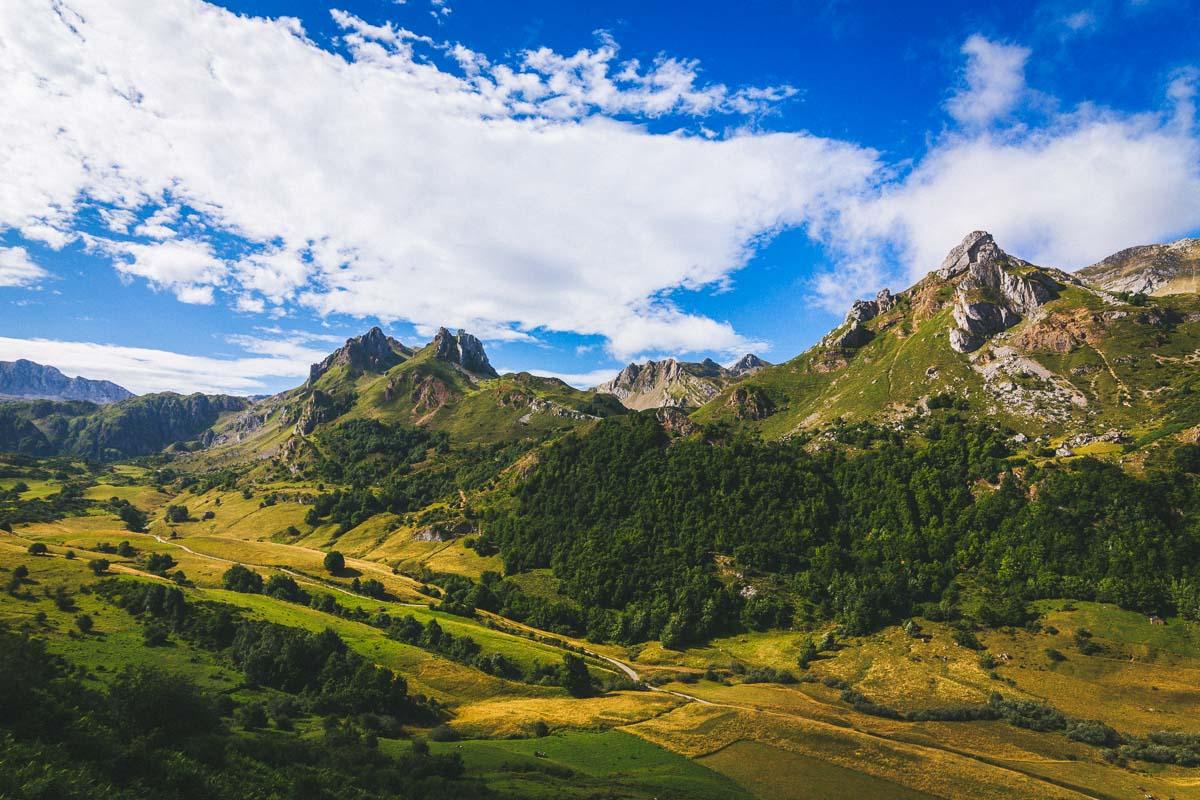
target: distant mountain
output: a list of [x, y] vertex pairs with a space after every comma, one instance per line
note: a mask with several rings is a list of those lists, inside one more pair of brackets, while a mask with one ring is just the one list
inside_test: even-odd
[[82, 401], [23, 400], [0, 404], [0, 450], [40, 456], [66, 454], [102, 461], [155, 454], [171, 446], [200, 447], [209, 442], [210, 430], [224, 415], [246, 409], [251, 403], [243, 398], [219, 395], [159, 393], [134, 397], [104, 406]]
[[102, 405], [113, 403], [133, 397], [133, 393], [114, 383], [104, 380], [92, 380], [79, 377], [69, 378], [55, 367], [43, 365], [23, 359], [11, 362], [0, 362], [0, 399], [43, 399], [73, 401], [86, 401]]
[[753, 354], [746, 354], [729, 370], [709, 358], [699, 362], [685, 362], [670, 358], [664, 360], [630, 364], [611, 380], [593, 388], [595, 392], [615, 395], [628, 408], [635, 410], [662, 408], [693, 409], [703, 405], [727, 386], [770, 365]]
[[[854, 302], [843, 322], [812, 348], [784, 364], [767, 367], [723, 389], [692, 415], [696, 422], [739, 421], [774, 439], [833, 424], [863, 421], [895, 425], [936, 408], [952, 407], [975, 417], [996, 419], [1029, 436], [1069, 434], [1081, 442], [1107, 435], [1112, 442], [1127, 441], [1159, 431], [1200, 433], [1200, 408], [1195, 397], [1195, 354], [1200, 348], [1200, 298], [1190, 293], [1140, 299], [1114, 292], [1121, 286], [1163, 292], [1166, 283], [1092, 285], [1103, 277], [1096, 267], [1074, 274], [1035, 265], [1004, 252], [989, 233], [976, 230], [950, 252], [943, 263], [910, 288], [894, 294], [885, 289], [873, 299]], [[1178, 243], [1156, 249], [1136, 249], [1105, 259], [1110, 275], [1124, 268], [1126, 275], [1159, 269], [1171, 252], [1177, 275], [1193, 244]], [[1129, 253], [1159, 253], [1158, 260]]]
[[1143, 293], [1149, 295], [1162, 295], [1197, 292], [1200, 286], [1200, 239], [1190, 238], [1171, 243], [1139, 246], [1123, 250], [1075, 273], [1080, 278], [1091, 284], [1112, 292]]

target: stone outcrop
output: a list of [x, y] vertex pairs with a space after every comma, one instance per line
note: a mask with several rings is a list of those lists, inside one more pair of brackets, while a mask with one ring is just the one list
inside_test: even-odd
[[1166, 244], [1147, 245], [1127, 248], [1077, 272], [1077, 276], [1090, 284], [1112, 292], [1141, 293], [1151, 295], [1200, 291], [1200, 238], [1189, 238]]
[[480, 340], [471, 334], [461, 330], [452, 335], [445, 327], [439, 329], [431, 345], [435, 348], [435, 358], [458, 366], [469, 375], [476, 378], [496, 378], [498, 374], [490, 363]]
[[366, 334], [348, 339], [345, 345], [332, 353], [319, 363], [311, 366], [308, 382], [309, 386], [313, 384], [323, 375], [335, 366], [345, 366], [353, 372], [384, 372], [401, 363], [412, 355], [412, 350], [396, 340], [385, 335], [379, 327], [373, 327]]
[[648, 361], [643, 364], [630, 363], [614, 379], [593, 388], [596, 392], [614, 394], [626, 407], [636, 410], [667, 407], [682, 408], [694, 408], [704, 404], [735, 378], [730, 371], [708, 358], [700, 362], [683, 362], [671, 358], [660, 361]]
[[957, 280], [952, 314], [955, 325], [950, 332], [950, 344], [958, 352], [968, 352], [978, 349], [988, 338], [1013, 326], [1028, 314], [1055, 297], [1061, 287], [1048, 273], [1003, 252], [995, 243], [991, 235], [982, 231], [974, 231], [951, 251], [935, 275], [942, 280]]
[[727, 404], [732, 410], [735, 418], [743, 420], [761, 420], [773, 413], [774, 407], [768, 396], [761, 389], [739, 386], [734, 388], [729, 397]]
[[114, 403], [134, 397], [133, 393], [114, 383], [104, 380], [91, 380], [80, 377], [69, 378], [55, 367], [43, 365], [24, 359], [9, 362], [0, 361], [0, 399], [43, 399], [69, 401], [85, 401], [103, 405]]

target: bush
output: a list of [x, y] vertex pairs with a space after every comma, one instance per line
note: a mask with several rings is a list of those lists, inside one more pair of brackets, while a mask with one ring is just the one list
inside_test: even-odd
[[324, 568], [331, 574], [337, 575], [345, 569], [345, 560], [343, 554], [338, 551], [331, 551], [325, 555], [323, 562]]
[[1073, 740], [1096, 746], [1113, 747], [1121, 743], [1121, 737], [1113, 728], [1099, 721], [1091, 720], [1076, 720], [1068, 723], [1066, 736]]
[[246, 730], [256, 730], [266, 727], [267, 723], [267, 713], [262, 703], [258, 702], [250, 702], [238, 708], [236, 712], [235, 716], [240, 725]]
[[263, 580], [261, 575], [239, 564], [233, 566], [223, 574], [223, 587], [229, 590], [245, 593], [261, 593], [263, 589]]
[[94, 574], [99, 575], [107, 572], [110, 566], [110, 562], [105, 559], [93, 559], [88, 562], [88, 567]]
[[973, 632], [963, 628], [958, 628], [953, 631], [952, 636], [953, 641], [959, 646], [973, 650], [982, 650], [986, 649]]
[[143, 629], [143, 640], [146, 647], [155, 647], [167, 644], [169, 640], [169, 631], [167, 627], [157, 622], [150, 622]]
[[28, 545], [27, 552], [31, 555], [38, 556], [45, 555], [48, 551], [47, 547], [44, 543], [38, 542]]
[[132, 558], [136, 555], [136, 551], [130, 543], [129, 541], [121, 541], [116, 548], [116, 554], [124, 558]]
[[64, 556], [67, 560], [74, 560], [76, 557], [76, 553], [72, 550], [67, 550]]
[[167, 522], [172, 523], [183, 523], [189, 521], [190, 517], [188, 507], [181, 505], [169, 505], [166, 510], [165, 515]]
[[1048, 659], [1052, 662], [1061, 662], [1066, 660], [1066, 658], [1061, 652], [1054, 648], [1046, 648], [1044, 652]]
[[430, 741], [439, 742], [449, 742], [456, 741], [460, 738], [457, 731], [447, 724], [440, 724], [432, 729], [429, 733], [428, 737]]
[[24, 565], [19, 565], [14, 568], [12, 574], [15, 579], [23, 579], [27, 577], [29, 573], [28, 568]]
[[211, 520], [215, 518], [215, 512], [211, 510], [206, 510], [202, 515], [201, 519], [205, 521]]
[[81, 632], [86, 634], [92, 631], [94, 626], [94, 621], [88, 614], [80, 614], [75, 619], [75, 625]]
[[152, 553], [147, 556], [145, 564], [146, 570], [154, 574], [161, 575], [165, 575], [166, 571], [176, 564], [175, 560], [168, 554], [164, 553]]

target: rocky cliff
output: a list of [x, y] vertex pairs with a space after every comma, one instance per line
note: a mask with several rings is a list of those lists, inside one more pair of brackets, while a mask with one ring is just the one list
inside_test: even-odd
[[1155, 244], [1127, 248], [1077, 272], [1077, 276], [1091, 284], [1112, 292], [1140, 293], [1150, 295], [1165, 295], [1179, 293], [1196, 293], [1200, 288], [1200, 239], [1190, 238], [1167, 244]]
[[496, 378], [498, 374], [490, 363], [480, 340], [470, 333], [460, 330], [456, 334], [452, 334], [445, 327], [439, 329], [431, 345], [434, 349], [434, 357], [441, 361], [455, 365], [474, 378]]
[[413, 351], [398, 341], [385, 335], [379, 327], [373, 327], [366, 334], [348, 339], [344, 346], [333, 352], [319, 363], [310, 367], [309, 385], [315, 384], [321, 377], [337, 366], [342, 366], [352, 373], [372, 372], [382, 373], [401, 363], [412, 355]]
[[11, 362], [0, 362], [0, 399], [42, 399], [91, 402], [102, 405], [113, 403], [133, 397], [133, 393], [114, 383], [104, 380], [91, 380], [80, 377], [68, 377], [55, 367], [43, 365], [23, 359]]
[[615, 395], [626, 408], [637, 410], [660, 408], [694, 409], [707, 402], [727, 386], [772, 365], [754, 354], [746, 354], [729, 369], [708, 358], [700, 362], [685, 362], [670, 358], [663, 360], [629, 364], [611, 380], [594, 387], [593, 392]]

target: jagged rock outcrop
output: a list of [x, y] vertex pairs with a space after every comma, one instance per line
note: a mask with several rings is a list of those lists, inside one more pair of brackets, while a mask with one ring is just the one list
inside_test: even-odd
[[1013, 326], [1026, 315], [1055, 297], [1061, 287], [1048, 273], [1003, 252], [986, 231], [974, 231], [951, 251], [936, 274], [942, 280], [958, 279], [952, 312], [955, 325], [950, 332], [950, 345], [959, 352], [970, 352], [979, 348], [988, 338]]
[[310, 369], [308, 384], [312, 385], [323, 375], [336, 366], [346, 366], [353, 372], [384, 372], [401, 363], [411, 356], [413, 351], [398, 341], [388, 336], [378, 327], [373, 327], [366, 334], [348, 339], [344, 346], [333, 352], [318, 364], [314, 364]]
[[337, 397], [329, 395], [319, 390], [313, 390], [302, 406], [294, 427], [294, 434], [301, 436], [308, 435], [319, 425], [333, 420], [345, 413], [353, 405], [353, 397]]
[[853, 303], [848, 313], [844, 324], [864, 323], [888, 311], [895, 305], [896, 299], [886, 287], [877, 293], [875, 300], [858, 300]]
[[744, 355], [732, 366], [728, 370], [730, 374], [738, 378], [754, 374], [763, 369], [773, 365], [754, 354], [748, 354]]
[[761, 420], [773, 413], [774, 407], [768, 396], [761, 389], [738, 386], [730, 393], [727, 405], [732, 409], [734, 417], [740, 420]]
[[684, 411], [673, 407], [661, 407], [655, 413], [656, 418], [666, 432], [674, 436], [689, 436], [697, 431], [699, 427]]
[[1200, 238], [1189, 238], [1170, 243], [1138, 246], [1125, 249], [1075, 273], [1080, 278], [1090, 284], [1112, 292], [1144, 293], [1150, 296], [1199, 291], [1200, 287]]
[[444, 327], [439, 329], [432, 343], [435, 350], [435, 358], [458, 366], [472, 377], [481, 378], [496, 378], [498, 374], [490, 363], [480, 340], [476, 337], [460, 329], [456, 334], [452, 334]]
[[0, 361], [0, 399], [39, 399], [92, 402], [101, 405], [111, 404], [134, 397], [133, 393], [115, 383], [104, 380], [92, 380], [79, 377], [70, 378], [54, 367], [40, 364], [24, 359], [9, 362]]
[[682, 362], [671, 358], [660, 361], [648, 361], [643, 364], [630, 363], [613, 379], [594, 388], [596, 392], [614, 394], [627, 408], [638, 410], [667, 407], [680, 408], [695, 408], [708, 401], [736, 378], [731, 372], [710, 359], [699, 362]]

